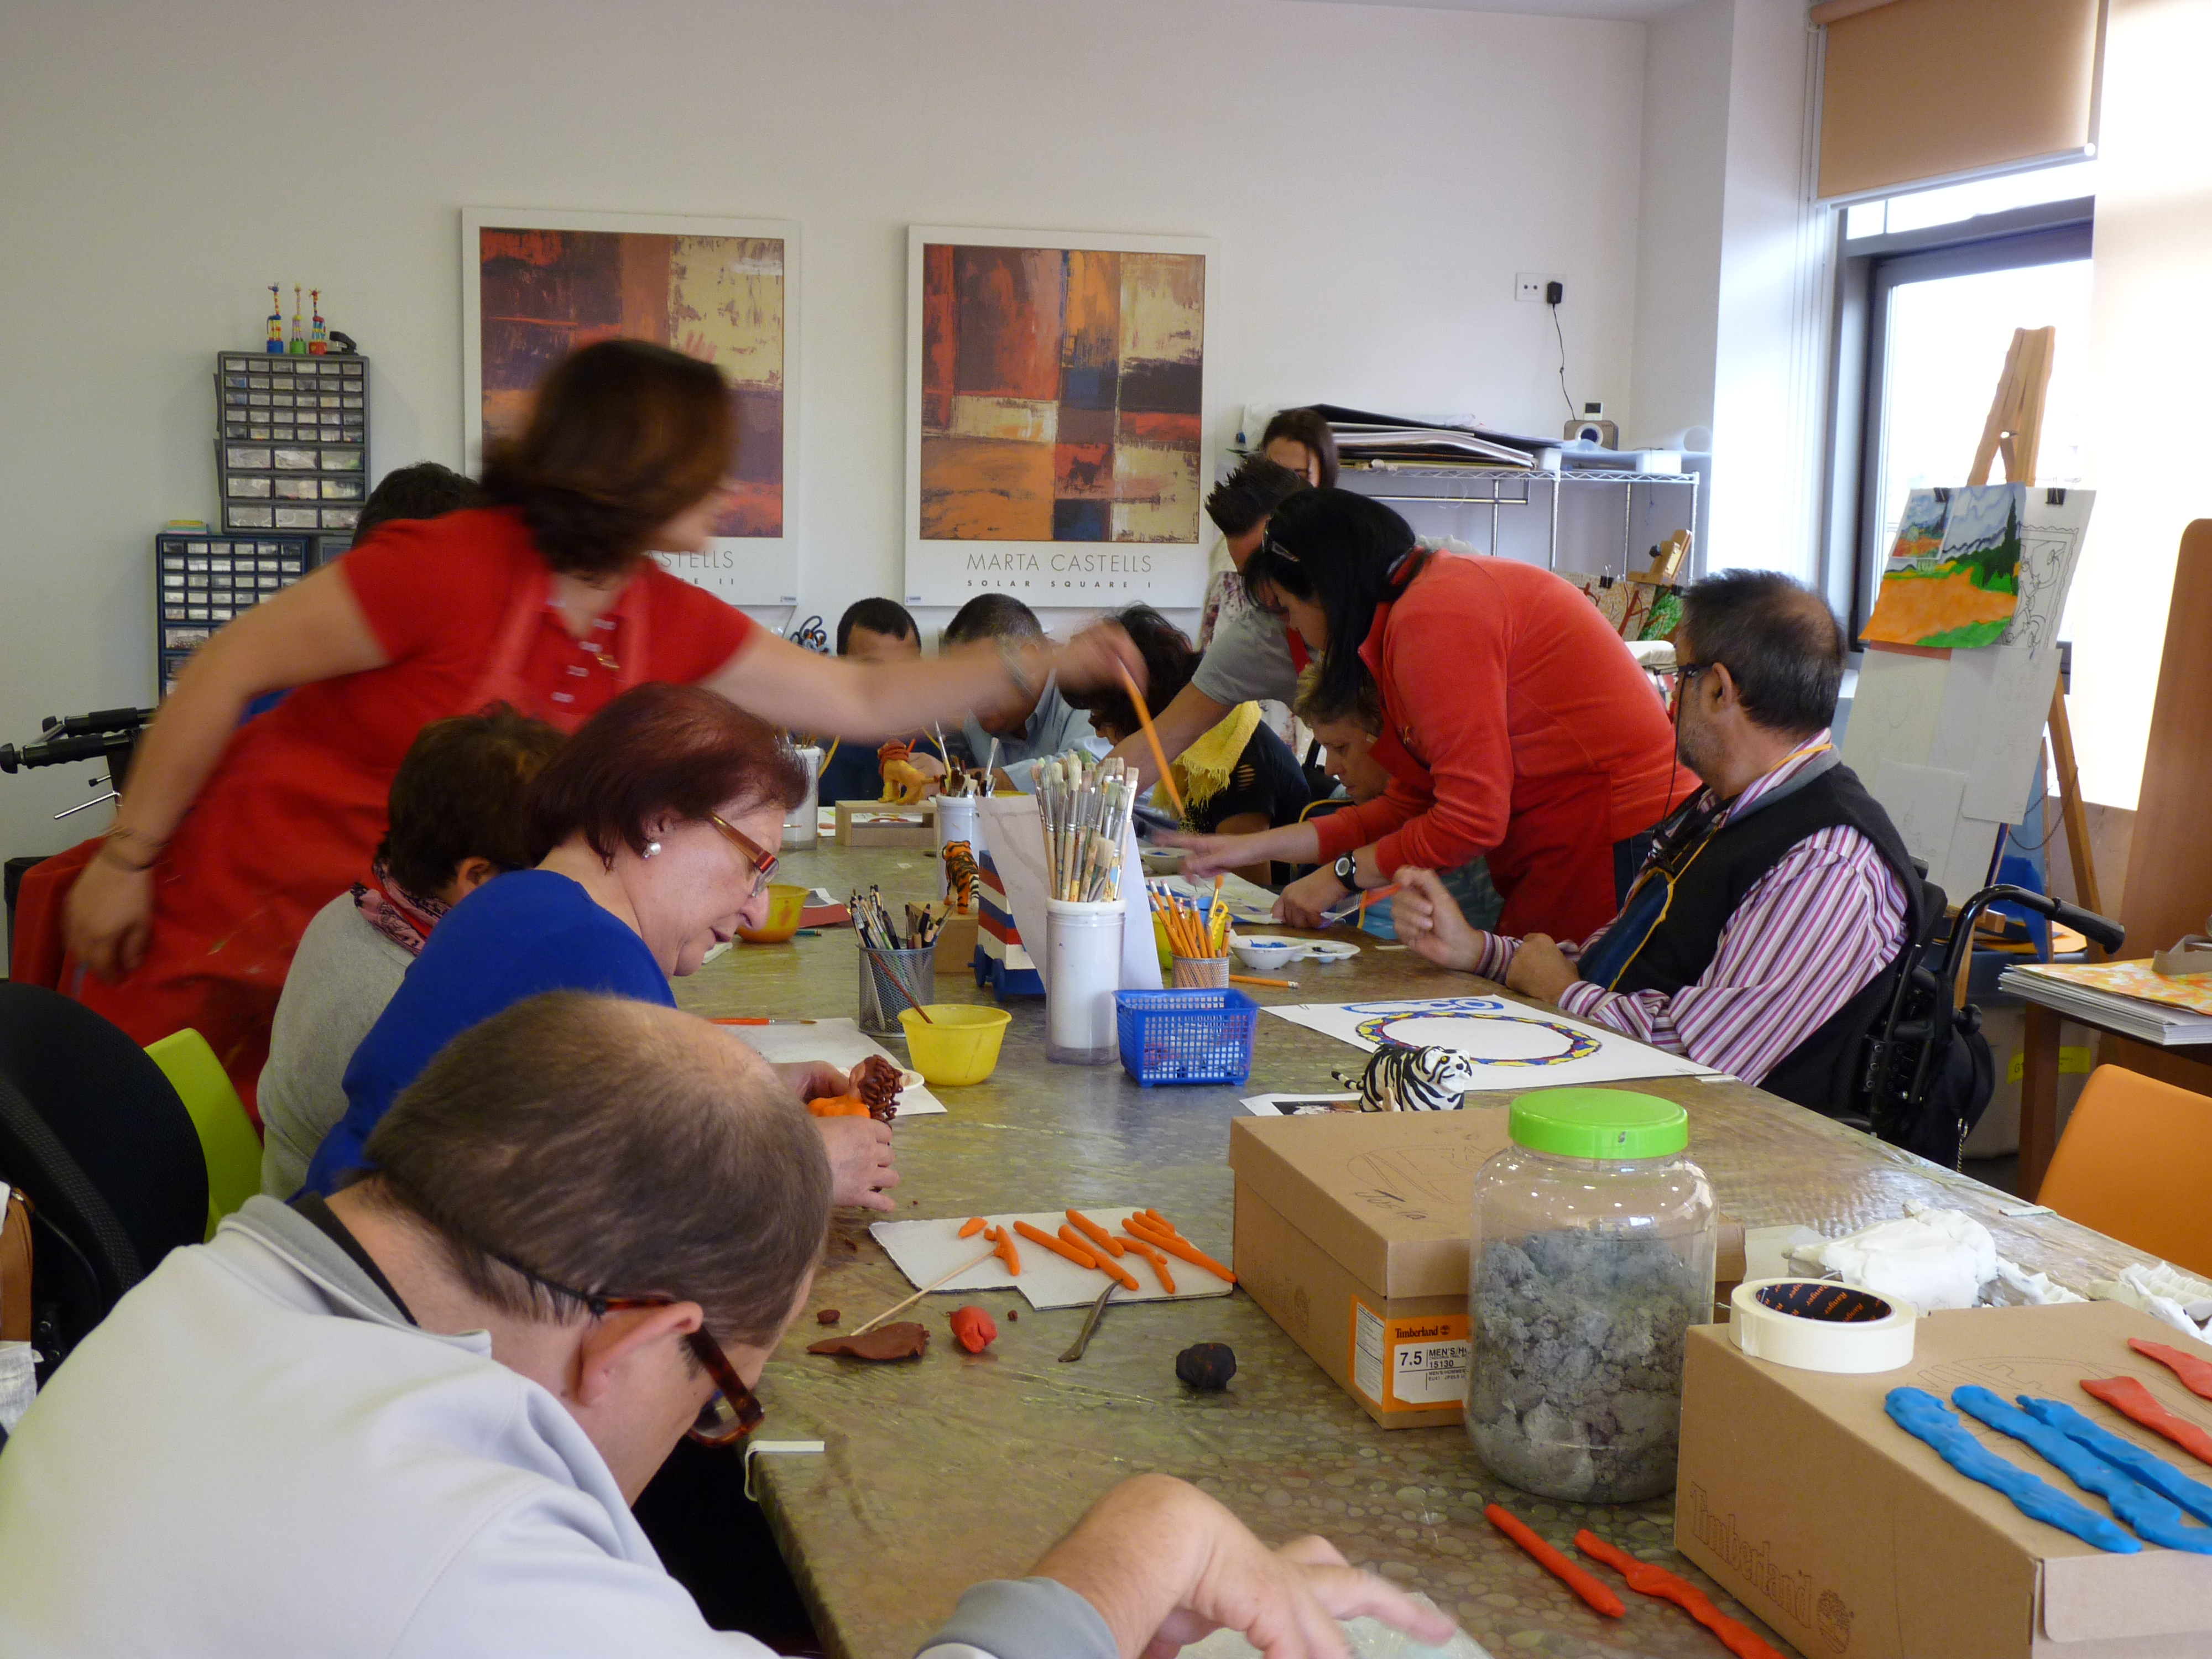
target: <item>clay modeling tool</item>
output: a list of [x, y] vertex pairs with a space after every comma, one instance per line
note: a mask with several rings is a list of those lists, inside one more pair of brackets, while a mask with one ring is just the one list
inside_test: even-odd
[[2141, 1542], [2106, 1517], [2078, 1503], [2039, 1478], [2020, 1468], [1985, 1449], [1938, 1398], [1923, 1389], [1902, 1388], [1891, 1390], [1884, 1400], [1886, 1413], [1905, 1431], [1929, 1444], [1960, 1474], [2004, 1493], [2023, 1513], [2111, 1553], [2140, 1553]]
[[1595, 1611], [1610, 1618], [1625, 1617], [1626, 1607], [1607, 1586], [1576, 1564], [1501, 1505], [1492, 1503], [1485, 1509], [1486, 1518]]
[[1142, 693], [1136, 685], [1126, 665], [1116, 660], [1116, 669], [1132, 703], [1159, 772], [1159, 781], [1173, 804], [1179, 819], [1185, 816], [1186, 810]]
[[2212, 1553], [2212, 1528], [2186, 1526], [2180, 1508], [2057, 1426], [2009, 1403], [1984, 1386], [1968, 1385], [1954, 1389], [1953, 1405], [1990, 1427], [2027, 1445], [2083, 1490], [2105, 1498], [2114, 1516], [2148, 1542], [2198, 1553]]
[[955, 1278], [994, 1258], [999, 1253], [995, 1248], [950, 1271], [847, 1334], [854, 1338], [863, 1335]]
[[1091, 1306], [1076, 1339], [1070, 1347], [1059, 1357], [1059, 1363], [1072, 1363], [1081, 1359], [1103, 1317], [1108, 1303], [1121, 1285], [1110, 1281]]
[[2167, 1366], [2182, 1383], [2198, 1396], [2212, 1401], [2212, 1363], [2192, 1356], [2165, 1344], [2138, 1338], [2129, 1338], [2129, 1345], [2132, 1349]]
[[[2107, 1431], [2071, 1407], [2053, 1400], [2022, 1395], [2018, 1397], [2021, 1408], [2039, 1422], [2057, 1431], [2184, 1510], [2205, 1521], [2212, 1521], [2212, 1487], [2191, 1479], [2141, 1447]], [[2192, 1543], [2172, 1546], [2206, 1553], [2201, 1546]], [[2193, 1534], [2205, 1535], [2207, 1528], [2194, 1528]], [[2148, 1539], [2153, 1536], [2139, 1526], [2136, 1528]]]
[[1577, 1532], [1573, 1541], [1581, 1552], [1621, 1571], [1632, 1589], [1642, 1595], [1673, 1601], [1711, 1632], [1740, 1659], [1782, 1659], [1778, 1651], [1743, 1625], [1721, 1613], [1700, 1590], [1669, 1571], [1632, 1557], [1586, 1529]]
[[2212, 1434], [2163, 1407], [2143, 1383], [2131, 1376], [2082, 1380], [2083, 1389], [2139, 1425], [2158, 1433], [2203, 1462], [2212, 1465]]

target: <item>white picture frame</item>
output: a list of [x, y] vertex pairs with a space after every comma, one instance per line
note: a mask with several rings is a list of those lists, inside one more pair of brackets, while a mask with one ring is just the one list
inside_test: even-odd
[[[735, 605], [765, 607], [796, 605], [799, 592], [799, 226], [789, 221], [535, 209], [472, 207], [463, 209], [459, 258], [461, 296], [464, 465], [471, 474], [481, 472], [485, 428], [484, 232], [580, 232], [645, 238], [733, 238], [780, 244], [780, 384], [776, 386], [779, 437], [777, 533], [718, 534], [699, 554], [657, 554], [665, 568]], [[763, 419], [767, 390], [757, 380], [737, 386], [744, 418]], [[732, 508], [733, 518], [765, 512], [758, 498], [741, 496]], [[559, 329], [561, 319], [547, 319], [546, 326]], [[683, 340], [662, 340], [684, 349]]]
[[[1219, 413], [1206, 363], [1218, 349], [1220, 252], [1212, 238], [916, 225], [908, 229], [904, 538], [907, 604], [957, 606], [983, 591], [1006, 592], [1036, 608], [1109, 609], [1141, 601], [1165, 610], [1197, 607], [1206, 589], [1209, 541], [1201, 501], [1212, 482], [1210, 435]], [[1018, 516], [1049, 532], [1060, 529], [1063, 513], [1092, 514], [1084, 529], [1097, 529], [1095, 502], [1103, 501], [1108, 521], [1104, 536], [953, 536], [943, 533], [959, 514], [945, 507], [953, 494], [934, 485], [925, 506], [924, 445], [969, 443], [1039, 445], [1060, 453], [1060, 399], [965, 394], [947, 384], [942, 367], [929, 380], [936, 412], [926, 421], [924, 402], [929, 342], [926, 269], [932, 247], [1197, 257], [1203, 264], [1196, 364], [1128, 354], [1125, 361], [1152, 363], [1168, 375], [1197, 378], [1194, 399], [1177, 382], [1163, 401], [1195, 404], [1195, 426], [1188, 428], [1188, 469], [1167, 480], [1168, 492], [1148, 504], [1130, 494], [1146, 482], [1128, 473], [1127, 454], [1142, 454], [1146, 463], [1178, 468], [1185, 439], [1180, 424], [1165, 443], [1143, 439], [1125, 447], [1124, 410], [1115, 395], [1109, 483], [1092, 486], [1079, 507], [1065, 501], [1056, 459], [1052, 497], [1038, 510], [1034, 457], [1024, 459], [1020, 507], [987, 528], [1003, 532]], [[1124, 514], [1161, 514], [1158, 501], [1171, 501], [1179, 523], [1188, 490], [1188, 539], [1115, 539]], [[1018, 435], [947, 412], [955, 400], [981, 408], [982, 421], [999, 421]], [[942, 479], [945, 450], [933, 449], [933, 479]], [[1079, 412], [1088, 421], [1101, 414], [1093, 398]], [[1185, 410], [1160, 414], [1162, 426], [1181, 421]], [[994, 492], [980, 487], [969, 493], [977, 501], [991, 501]]]

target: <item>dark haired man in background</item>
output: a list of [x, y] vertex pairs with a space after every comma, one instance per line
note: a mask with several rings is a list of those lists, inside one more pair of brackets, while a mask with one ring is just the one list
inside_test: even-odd
[[1690, 588], [1676, 637], [1678, 753], [1707, 787], [1659, 827], [1653, 850], [1615, 921], [1577, 946], [1535, 934], [1517, 940], [1472, 929], [1432, 872], [1401, 869], [1395, 917], [1399, 938], [1431, 961], [1506, 982], [1511, 988], [1833, 1116], [1853, 1111], [1862, 1041], [1886, 1012], [1908, 942], [1920, 937], [1923, 888], [1891, 819], [1840, 759], [1829, 734], [1846, 651], [1844, 633], [1818, 595], [1776, 573], [1735, 570]]
[[[872, 597], [855, 602], [842, 615], [835, 637], [836, 655], [869, 662], [918, 659], [921, 654], [921, 635], [913, 617], [901, 605], [887, 598]], [[817, 799], [827, 806], [842, 800], [877, 800], [882, 797], [883, 782], [875, 745], [838, 741], [824, 757]]]

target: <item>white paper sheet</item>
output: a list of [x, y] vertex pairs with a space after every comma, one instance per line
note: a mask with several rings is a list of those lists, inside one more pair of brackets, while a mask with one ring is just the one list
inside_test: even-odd
[[1951, 853], [1960, 819], [1960, 806], [1967, 781], [1965, 773], [1943, 769], [1911, 764], [1887, 758], [1881, 760], [1866, 786], [1890, 816], [1909, 854], [1927, 862], [1929, 878], [1952, 892]]
[[[1090, 1305], [1110, 1281], [1105, 1273], [1082, 1267], [1030, 1240], [1016, 1238], [1022, 1269], [1018, 1278], [994, 1257], [947, 1282], [945, 1292], [1017, 1290], [1037, 1310]], [[979, 1257], [991, 1248], [981, 1231], [964, 1240], [957, 1235], [967, 1217], [872, 1224], [870, 1232], [917, 1290], [963, 1261]], [[1173, 1297], [1163, 1290], [1150, 1263], [1130, 1251], [1120, 1263], [1139, 1284], [1138, 1291], [1118, 1290], [1113, 1304], [1201, 1298], [1225, 1295], [1234, 1287], [1201, 1267], [1170, 1256], [1170, 1274], [1177, 1287]], [[1024, 1220], [1054, 1237], [1066, 1220], [1064, 1210], [986, 1216], [987, 1222], [1006, 1227]], [[1082, 1206], [1081, 1213], [1116, 1235], [1123, 1220], [1140, 1206]], [[1228, 1249], [1193, 1240], [1200, 1250], [1225, 1262]]]
[[[1046, 902], [1048, 891], [1042, 823], [1034, 797], [988, 797], [979, 800], [978, 825], [1006, 894], [1007, 903], [1032, 965], [1048, 986]], [[1124, 832], [1121, 893], [1125, 902], [1134, 900], [1135, 927], [1124, 921], [1121, 989], [1158, 989], [1162, 981], [1144, 899], [1133, 818]]]
[[1266, 1093], [1240, 1099], [1239, 1105], [1245, 1115], [1258, 1116], [1284, 1116], [1325, 1114], [1340, 1109], [1346, 1103], [1356, 1103], [1359, 1097], [1357, 1093], [1326, 1094]]
[[1844, 735], [1842, 758], [1863, 780], [1871, 777], [1883, 757], [1917, 763], [1927, 760], [1935, 741], [1950, 667], [1949, 660], [1870, 648], [1864, 654]]
[[[904, 1071], [911, 1068], [860, 1031], [854, 1018], [821, 1018], [811, 1023], [787, 1022], [764, 1025], [726, 1025], [723, 1028], [772, 1062], [787, 1063], [820, 1060], [848, 1071], [870, 1055], [882, 1058]], [[925, 1085], [917, 1083], [902, 1091], [897, 1100], [899, 1121], [912, 1116], [945, 1114], [946, 1107]]]
[[1672, 1076], [1711, 1076], [1711, 1069], [1559, 1013], [1493, 998], [1466, 997], [1339, 1004], [1270, 1005], [1264, 1012], [1371, 1052], [1386, 1038], [1417, 1047], [1445, 1047], [1468, 1055], [1483, 1078], [1477, 1089], [1528, 1090]]

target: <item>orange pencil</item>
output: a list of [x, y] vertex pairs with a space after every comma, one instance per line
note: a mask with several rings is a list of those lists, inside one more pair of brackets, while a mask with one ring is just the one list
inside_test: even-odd
[[1184, 816], [1186, 810], [1142, 693], [1136, 685], [1126, 665], [1117, 660], [1116, 668], [1133, 705], [1160, 774], [1159, 781], [1174, 805], [1179, 819]]
[[1104, 1247], [1113, 1257], [1120, 1258], [1124, 1253], [1123, 1247], [1109, 1235], [1104, 1228], [1076, 1209], [1069, 1208], [1065, 1212], [1068, 1221], [1096, 1243]]

